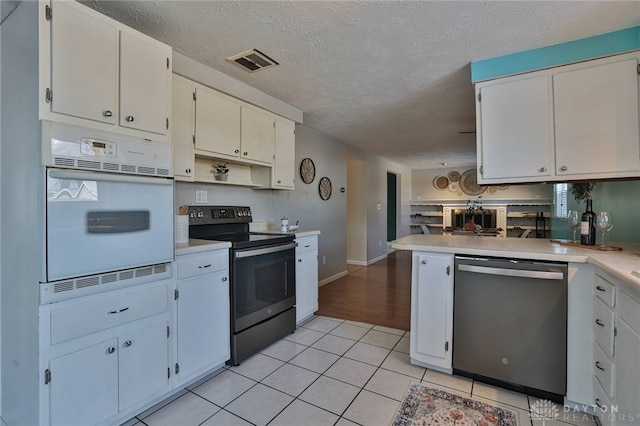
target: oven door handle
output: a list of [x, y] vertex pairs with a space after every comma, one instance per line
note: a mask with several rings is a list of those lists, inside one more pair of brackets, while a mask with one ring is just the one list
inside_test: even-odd
[[48, 175], [52, 178], [61, 179], [82, 180], [105, 181], [115, 182], [138, 183], [149, 184], [172, 185], [173, 183], [172, 179], [154, 177], [138, 176], [134, 176], [125, 174], [121, 174], [101, 172], [91, 172], [51, 169]]
[[281, 251], [288, 250], [294, 248], [298, 246], [296, 242], [288, 244], [275, 246], [264, 248], [242, 251], [237, 251], [235, 257], [238, 258], [242, 258], [256, 256], [260, 255], [273, 253]]

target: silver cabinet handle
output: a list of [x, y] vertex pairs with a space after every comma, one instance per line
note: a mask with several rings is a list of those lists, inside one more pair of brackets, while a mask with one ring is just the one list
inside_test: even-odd
[[129, 308], [130, 307], [126, 307], [118, 310], [109, 311], [108, 314], [116, 314], [124, 312], [128, 310]]
[[566, 171], [568, 170], [567, 166], [562, 166], [560, 169], [560, 171]]
[[600, 402], [599, 398], [596, 398], [595, 400], [595, 404], [600, 408], [602, 408], [602, 404]]
[[132, 122], [134, 121], [134, 117], [130, 115], [128, 116], [126, 116], [126, 121], [128, 122]]
[[229, 279], [225, 276], [226, 277], [222, 277], [222, 281], [225, 282]]
[[605, 327], [604, 323], [602, 323], [600, 319], [596, 319], [595, 322], [598, 325], [602, 327]]
[[191, 169], [189, 168], [188, 168], [184, 171], [187, 173], [191, 173]]
[[200, 269], [204, 269], [208, 268], [212, 266], [211, 264], [206, 264], [208, 265], [201, 265], [197, 267]]
[[281, 180], [278, 180], [277, 183], [280, 184], [281, 182]]
[[601, 286], [597, 285], [599, 286], [596, 286], [596, 288], [597, 290], [602, 292], [606, 292], [606, 289]]
[[243, 156], [247, 156], [248, 154], [248, 152], [243, 152]]
[[302, 262], [302, 259], [298, 259], [298, 262]]
[[132, 345], [132, 341], [130, 340], [128, 340], [124, 342], [123, 346], [126, 347], [130, 347]]
[[107, 353], [109, 354], [113, 354], [115, 352], [115, 348], [114, 347], [110, 347], [107, 349]]
[[234, 152], [237, 154], [240, 152], [239, 149], [236, 149]]
[[424, 258], [422, 261], [421, 259], [421, 264], [426, 265], [427, 263], [427, 262]]
[[605, 371], [605, 369], [601, 367], [599, 361], [596, 361], [595, 364], [596, 367], [602, 371]]
[[541, 167], [539, 170], [539, 172], [543, 173], [547, 171], [547, 168], [545, 167]]
[[106, 117], [112, 117], [112, 111], [108, 110], [104, 110], [106, 111], [103, 111], [103, 115]]

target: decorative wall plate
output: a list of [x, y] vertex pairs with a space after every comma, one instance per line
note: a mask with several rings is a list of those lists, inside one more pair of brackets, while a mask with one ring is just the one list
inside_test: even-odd
[[319, 194], [321, 199], [324, 200], [328, 200], [330, 197], [332, 193], [332, 185], [330, 179], [327, 177], [322, 177], [319, 182]]
[[445, 190], [448, 188], [449, 184], [449, 179], [445, 176], [440, 175], [435, 177], [433, 183], [434, 187], [439, 190]]
[[498, 190], [499, 189], [495, 186], [490, 186], [487, 188], [487, 192], [490, 194], [493, 194], [497, 192]]
[[304, 158], [300, 165], [300, 174], [302, 181], [306, 184], [312, 183], [315, 178], [315, 165], [312, 159], [308, 158]]
[[469, 169], [462, 174], [459, 181], [460, 187], [463, 192], [468, 195], [480, 195], [486, 191], [487, 187], [478, 185], [477, 180], [477, 173], [476, 169]]
[[456, 182], [451, 182], [448, 187], [448, 189], [450, 192], [457, 193], [460, 189], [459, 184]]
[[497, 189], [501, 190], [505, 190], [509, 188], [509, 185], [499, 185], [498, 184]]
[[460, 178], [461, 175], [460, 172], [456, 171], [450, 171], [447, 175], [447, 176], [451, 183], [452, 182], [458, 182]]

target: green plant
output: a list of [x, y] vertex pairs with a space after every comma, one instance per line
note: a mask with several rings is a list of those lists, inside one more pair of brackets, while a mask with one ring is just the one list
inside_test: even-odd
[[574, 198], [577, 203], [581, 202], [587, 198], [593, 190], [596, 184], [593, 182], [581, 182], [579, 183], [575, 183], [571, 185], [570, 191]]
[[215, 165], [215, 173], [218, 174], [226, 174], [229, 172], [229, 168], [226, 165], [226, 163], [222, 163], [224, 164], [219, 164]]

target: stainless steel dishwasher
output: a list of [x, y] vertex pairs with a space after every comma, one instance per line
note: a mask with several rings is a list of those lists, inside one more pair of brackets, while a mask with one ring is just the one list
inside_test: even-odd
[[455, 256], [454, 289], [453, 366], [455, 373], [474, 377], [482, 381], [498, 384], [538, 396], [559, 400], [566, 392], [567, 291], [567, 264], [498, 258], [487, 258]]

